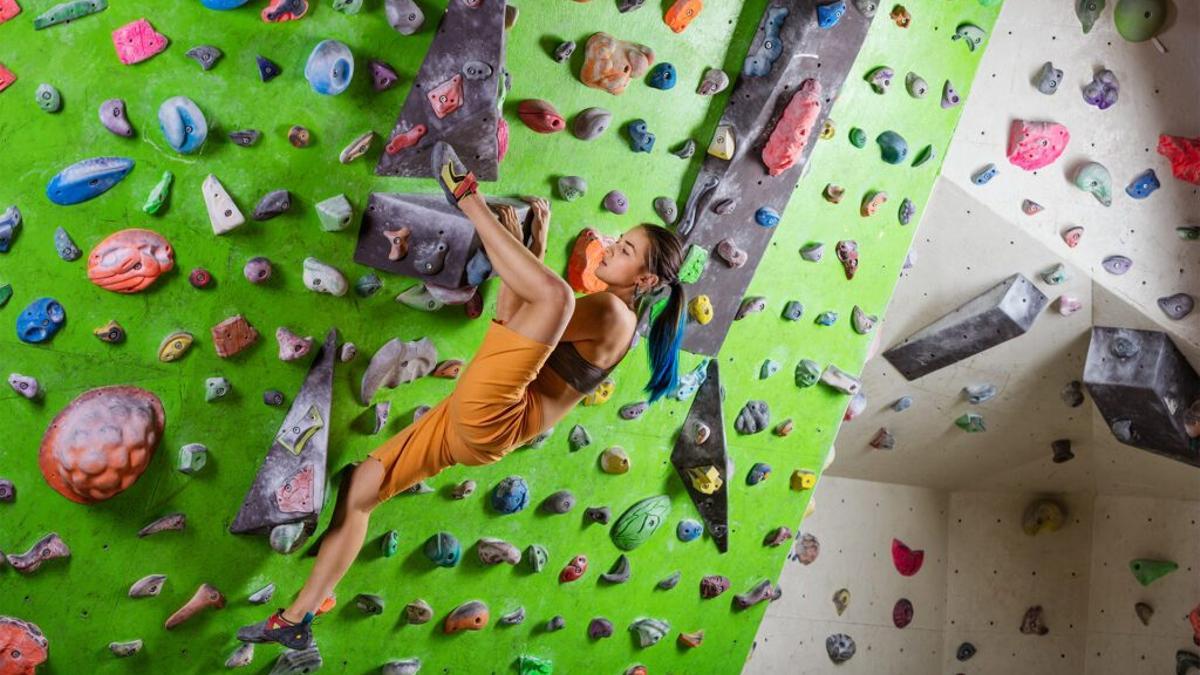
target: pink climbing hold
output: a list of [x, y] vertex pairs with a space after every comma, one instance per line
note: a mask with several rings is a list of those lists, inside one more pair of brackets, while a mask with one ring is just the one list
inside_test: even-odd
[[891, 552], [895, 568], [901, 575], [906, 577], [915, 575], [920, 569], [923, 563], [924, 557], [924, 550], [913, 550], [899, 540], [894, 538], [892, 542]]
[[1200, 137], [1190, 138], [1160, 134], [1157, 152], [1170, 162], [1173, 174], [1177, 179], [1200, 185]]
[[502, 116], [497, 116], [497, 162], [502, 162], [506, 155], [509, 147], [509, 126], [507, 122]]
[[0, 25], [11, 19], [21, 12], [21, 8], [17, 1], [18, 0], [0, 0]]
[[276, 491], [276, 499], [280, 511], [286, 513], [309, 513], [313, 511], [313, 484], [314, 472], [312, 464], [305, 464], [302, 468], [286, 480]]
[[142, 18], [118, 28], [112, 32], [112, 37], [117, 56], [124, 65], [133, 65], [149, 59], [165, 50], [169, 41], [167, 37], [156, 31], [146, 19]]
[[821, 99], [822, 89], [820, 83], [813, 77], [804, 81], [791, 99], [771, 134], [762, 152], [762, 159], [768, 170], [769, 175], [776, 176], [792, 167], [800, 157], [809, 142], [812, 130], [821, 111]]
[[389, 141], [385, 147], [385, 153], [392, 155], [396, 154], [405, 149], [414, 146], [422, 139], [427, 132], [427, 127], [423, 124], [418, 124], [402, 131], [397, 130]]
[[1053, 122], [1033, 122], [1017, 119], [1011, 124], [1007, 155], [1011, 163], [1028, 171], [1032, 171], [1050, 165], [1062, 155], [1070, 139], [1069, 131], [1064, 125]]
[[12, 84], [17, 79], [15, 74], [2, 63], [0, 63], [0, 92], [2, 92]]
[[432, 89], [428, 92], [427, 97], [434, 113], [438, 119], [442, 119], [460, 108], [464, 103], [463, 77], [460, 73]]

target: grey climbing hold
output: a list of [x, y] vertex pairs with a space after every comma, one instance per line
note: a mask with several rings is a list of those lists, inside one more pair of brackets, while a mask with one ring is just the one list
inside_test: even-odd
[[248, 602], [255, 605], [264, 604], [270, 601], [273, 596], [276, 589], [275, 585], [273, 583], [269, 583], [268, 585], [260, 589], [249, 596]]
[[128, 657], [140, 652], [143, 646], [143, 642], [140, 638], [135, 640], [123, 642], [113, 642], [109, 643], [108, 648], [116, 657], [121, 658]]
[[361, 593], [356, 595], [353, 601], [357, 609], [366, 614], [371, 615], [377, 615], [382, 614], [384, 607], [384, 601], [382, 597], [372, 594]]
[[423, 665], [419, 658], [413, 657], [407, 659], [391, 661], [385, 664], [382, 668], [381, 675], [417, 675]]
[[569, 202], [574, 201], [586, 195], [588, 187], [586, 180], [578, 176], [563, 176], [558, 179], [557, 184], [559, 195], [565, 200]]
[[563, 63], [570, 59], [570, 57], [574, 54], [577, 44], [573, 41], [565, 41], [556, 47], [553, 54], [553, 57], [556, 62]]
[[602, 134], [609, 128], [612, 118], [611, 112], [603, 108], [597, 107], [591, 107], [583, 110], [575, 118], [572, 125], [572, 131], [576, 138], [585, 141], [593, 140]]
[[681, 159], [688, 159], [694, 155], [697, 145], [694, 139], [688, 138], [677, 148], [670, 151], [671, 154]]
[[128, 597], [133, 598], [141, 598], [158, 596], [161, 592], [168, 576], [160, 574], [152, 574], [144, 577], [135, 582], [130, 588], [128, 592]]
[[432, 619], [433, 611], [430, 605], [424, 599], [416, 599], [405, 606], [405, 618], [408, 623], [414, 625], [420, 625], [426, 623]]
[[54, 86], [47, 83], [41, 83], [35, 91], [35, 102], [42, 110], [48, 113], [56, 113], [60, 111], [62, 107], [62, 100], [61, 93]]
[[1173, 320], [1179, 320], [1190, 314], [1194, 307], [1194, 298], [1190, 295], [1186, 293], [1178, 293], [1173, 295], [1162, 297], [1157, 300], [1157, 304], [1166, 316]]
[[67, 262], [71, 262], [81, 257], [82, 253], [81, 251], [64, 228], [60, 226], [55, 229], [53, 237], [55, 248], [60, 258]]
[[957, 106], [960, 102], [960, 97], [956, 89], [950, 81], [946, 80], [943, 87], [941, 102], [941, 108], [948, 109]]
[[873, 18], [877, 9], [877, 0], [851, 0], [854, 7], [868, 19]]
[[780, 364], [772, 359], [766, 359], [760, 367], [759, 374], [759, 379], [766, 379], [772, 376], [778, 372], [780, 368]]
[[969, 385], [963, 388], [963, 394], [969, 403], [976, 405], [983, 403], [995, 397], [997, 393], [997, 388], [991, 384], [984, 383], [984, 384]]
[[121, 99], [110, 99], [103, 102], [99, 109], [99, 118], [105, 128], [114, 134], [124, 137], [132, 137], [134, 133], [131, 124], [127, 118], [125, 102]]
[[216, 63], [223, 55], [222, 51], [215, 46], [207, 45], [199, 45], [188, 50], [184, 55], [194, 60], [206, 71], [211, 70]]
[[772, 601], [781, 597], [782, 592], [779, 588], [772, 585], [769, 579], [764, 579], [756, 584], [745, 593], [735, 595], [734, 602], [735, 607], [742, 609], [746, 609], [768, 599]]
[[915, 379], [1026, 333], [1049, 300], [1031, 281], [1019, 274], [1014, 275], [906, 338], [899, 344], [884, 352], [883, 356], [909, 380]]
[[550, 513], [561, 514], [567, 513], [575, 506], [575, 498], [572, 492], [568, 490], [560, 490], [548, 496], [542, 505], [544, 510]]
[[791, 321], [796, 321], [802, 318], [804, 307], [799, 301], [791, 300], [785, 303], [781, 316], [786, 320]]
[[499, 623], [507, 626], [518, 625], [524, 622], [526, 615], [524, 607], [522, 606], [513, 611], [503, 615], [499, 619]]
[[599, 507], [587, 507], [585, 510], [585, 521], [607, 525], [611, 517], [611, 509], [607, 506]]
[[618, 558], [608, 572], [601, 575], [601, 579], [606, 582], [613, 584], [619, 584], [628, 581], [631, 575], [631, 568], [630, 563], [626, 555], [620, 554]]
[[735, 420], [735, 429], [742, 434], [753, 434], [758, 433], [765, 429], [770, 424], [770, 413], [768, 403], [762, 400], [751, 400], [745, 404]]
[[353, 216], [353, 207], [343, 193], [318, 202], [315, 206], [321, 226], [324, 231], [342, 231], [349, 227]]
[[826, 647], [827, 653], [831, 661], [835, 664], [843, 663], [853, 657], [856, 650], [856, 646], [853, 638], [848, 635], [841, 633], [837, 633], [829, 636], [826, 640]]
[[617, 0], [617, 7], [620, 13], [624, 13], [638, 9], [642, 7], [645, 1], [646, 0]]
[[628, 206], [628, 201], [624, 194], [617, 190], [612, 190], [604, 197], [603, 203], [604, 208], [613, 213], [619, 215], [626, 213]]
[[339, 154], [339, 162], [343, 164], [348, 164], [359, 158], [363, 157], [369, 150], [375, 138], [375, 132], [372, 130], [368, 130], [351, 141]]
[[452, 490], [451, 495], [453, 499], [458, 500], [464, 499], [470, 496], [475, 492], [477, 485], [475, 481], [468, 479], [460, 483]]
[[750, 296], [743, 299], [735, 313], [734, 320], [740, 320], [751, 314], [762, 312], [766, 306], [766, 298], [762, 296]]
[[250, 147], [257, 143], [261, 136], [261, 131], [254, 129], [233, 131], [228, 134], [229, 138], [236, 144], [243, 147]]
[[385, 0], [385, 12], [388, 23], [394, 30], [403, 35], [412, 35], [420, 29], [424, 22], [424, 14], [420, 8], [414, 0]]
[[881, 427], [872, 438], [869, 442], [870, 446], [876, 449], [885, 450], [890, 450], [895, 448], [895, 437], [887, 428]]
[[810, 262], [818, 262], [822, 259], [824, 252], [824, 244], [821, 242], [814, 242], [806, 245], [800, 249], [800, 254], [803, 259]]
[[635, 633], [638, 638], [639, 645], [643, 648], [651, 646], [659, 642], [670, 630], [670, 625], [667, 621], [650, 618], [643, 618], [633, 621], [630, 627], [630, 631]]
[[576, 424], [572, 428], [568, 435], [569, 448], [573, 452], [591, 444], [591, 438], [586, 429], [582, 425]]
[[227, 669], [233, 669], [248, 666], [253, 660], [255, 643], [249, 642], [245, 642], [232, 652], [226, 660], [224, 664]]
[[903, 396], [894, 402], [891, 407], [894, 412], [901, 412], [908, 409], [912, 404], [912, 398], [909, 396]]
[[285, 650], [276, 662], [269, 675], [303, 675], [317, 671], [322, 667], [323, 661], [316, 645], [303, 650]]
[[868, 314], [857, 305], [854, 305], [852, 312], [852, 326], [856, 333], [864, 335], [872, 332], [878, 322], [878, 316]]
[[565, 626], [565, 618], [560, 615], [556, 615], [546, 623], [545, 630], [548, 632], [554, 632], [563, 629]]
[[906, 76], [906, 88], [909, 94], [914, 98], [923, 98], [927, 95], [929, 88], [928, 83], [919, 75], [913, 72], [909, 72]]
[[369, 273], [362, 276], [354, 284], [356, 294], [364, 298], [373, 296], [377, 292], [382, 289], [382, 282], [376, 273]]
[[648, 408], [648, 403], [645, 401], [641, 401], [622, 406], [619, 410], [619, 415], [622, 419], [629, 420], [638, 419]]
[[518, 564], [521, 559], [521, 553], [519, 549], [510, 543], [500, 539], [487, 537], [481, 537], [477, 543], [477, 552], [479, 560], [486, 565], [495, 565], [503, 562], [512, 565]]
[[729, 86], [730, 80], [728, 75], [722, 70], [718, 68], [708, 68], [705, 72], [701, 82], [698, 86], [697, 90], [697, 94], [709, 96], [717, 94], [723, 91]]
[[662, 590], [671, 590], [677, 585], [681, 578], [681, 571], [677, 571], [657, 582], [656, 587]]
[[[190, 443], [181, 447], [178, 456], [178, 470], [182, 473], [190, 475], [199, 471], [206, 465], [208, 449], [205, 445], [198, 443]], [[210, 381], [216, 379], [225, 379], [223, 378], [210, 378]]]
[[854, 396], [860, 393], [862, 385], [861, 380], [843, 371], [833, 364], [829, 364], [821, 374], [820, 381], [827, 386], [848, 395]]
[[653, 204], [654, 212], [663, 220], [665, 225], [670, 225], [674, 224], [678, 217], [678, 207], [674, 200], [667, 197], [660, 196], [654, 199]]
[[1063, 78], [1063, 71], [1054, 67], [1051, 61], [1045, 62], [1035, 78], [1034, 82], [1039, 92], [1048, 95], [1052, 95], [1057, 92]]

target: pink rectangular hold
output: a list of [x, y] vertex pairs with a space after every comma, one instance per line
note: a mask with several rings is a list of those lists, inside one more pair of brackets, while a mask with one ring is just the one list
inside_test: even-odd
[[0, 0], [0, 25], [16, 16], [21, 12], [21, 8], [17, 1], [18, 0]]
[[4, 91], [7, 88], [17, 79], [15, 74], [2, 63], [0, 63], [0, 92]]
[[163, 35], [156, 32], [147, 19], [143, 18], [116, 29], [112, 34], [115, 51], [122, 63], [126, 65], [132, 65], [146, 60], [164, 51], [168, 43], [168, 39]]

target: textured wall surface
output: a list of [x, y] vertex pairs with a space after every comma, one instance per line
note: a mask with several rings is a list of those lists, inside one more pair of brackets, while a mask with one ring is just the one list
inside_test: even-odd
[[[399, 37], [384, 22], [381, 2], [367, 1], [362, 15], [342, 16], [322, 1], [301, 21], [269, 26], [258, 19], [261, 1], [229, 13], [210, 12], [194, 2], [145, 5], [114, 1], [105, 12], [35, 33], [31, 19], [54, 3], [28, 0], [21, 15], [0, 27], [0, 58], [19, 78], [0, 98], [1, 205], [19, 204], [26, 221], [10, 252], [0, 255], [0, 283], [13, 283], [14, 297], [0, 312], [0, 365], [39, 378], [47, 393], [39, 404], [0, 392], [0, 474], [17, 484], [16, 503], [0, 505], [0, 549], [21, 552], [46, 532], [58, 531], [74, 551], [70, 561], [49, 563], [31, 577], [0, 569], [0, 613], [38, 622], [52, 642], [47, 672], [214, 672], [236, 645], [233, 630], [265, 614], [245, 597], [269, 581], [280, 587], [275, 604], [289, 599], [312, 564], [301, 555], [277, 556], [261, 538], [234, 537], [226, 531], [285, 411], [261, 404], [261, 390], [275, 387], [293, 397], [306, 365], [278, 361], [271, 335], [278, 325], [318, 338], [332, 325], [368, 355], [390, 338], [433, 337], [441, 358], [470, 358], [486, 325], [451, 309], [425, 315], [391, 301], [410, 281], [388, 277], [382, 292], [368, 299], [311, 294], [301, 283], [301, 259], [311, 254], [342, 269], [352, 281], [368, 270], [352, 263], [354, 232], [321, 232], [312, 205], [342, 191], [359, 210], [370, 191], [432, 191], [430, 181], [377, 178], [371, 173], [381, 145], [356, 165], [338, 165], [336, 154], [363, 130], [389, 131], [446, 2], [423, 2], [428, 26], [413, 37]], [[338, 591], [342, 603], [316, 630], [329, 672], [368, 672], [390, 659], [419, 655], [433, 672], [507, 672], [521, 653], [552, 658], [561, 672], [616, 672], [642, 661], [654, 672], [733, 672], [745, 658], [764, 607], [735, 613], [729, 598], [779, 571], [786, 550], [760, 546], [769, 529], [798, 523], [809, 496], [788, 490], [786, 477], [795, 468], [820, 469], [847, 400], [827, 388], [795, 389], [790, 372], [801, 357], [859, 372], [870, 338], [850, 330], [852, 305], [882, 313], [916, 226], [900, 227], [894, 216], [901, 196], [913, 198], [920, 217], [941, 161], [915, 168], [882, 164], [873, 142], [860, 151], [845, 141], [850, 126], [863, 126], [870, 139], [888, 127], [906, 136], [913, 152], [931, 143], [943, 157], [961, 109], [941, 110], [936, 95], [946, 77], [966, 96], [980, 56], [949, 37], [962, 20], [989, 28], [999, 8], [925, 0], [908, 3], [914, 25], [901, 30], [881, 10], [832, 113], [838, 136], [819, 143], [749, 293], [768, 296], [767, 310], [735, 324], [721, 356], [728, 420], [752, 397], [770, 401], [774, 420], [795, 419], [792, 436], [733, 436], [729, 452], [738, 468], [730, 492], [730, 553], [721, 556], [707, 539], [683, 545], [671, 531], [680, 518], [696, 515], [666, 458], [688, 403], [668, 401], [632, 423], [619, 420], [617, 407], [640, 399], [647, 373], [641, 349], [616, 371], [617, 392], [610, 404], [573, 413], [542, 449], [518, 451], [496, 466], [450, 469], [432, 481], [437, 494], [399, 497], [377, 510], [363, 554]], [[686, 197], [690, 164], [664, 152], [692, 135], [704, 148], [725, 100], [699, 98], [693, 90], [708, 65], [736, 73], [766, 1], [710, 4], [684, 35], [673, 35], [661, 21], [661, 2], [623, 16], [607, 0], [583, 4], [526, 0], [507, 47], [514, 83], [504, 111], [512, 126], [512, 146], [492, 194], [549, 194], [558, 175], [579, 174], [590, 182], [588, 197], [570, 204], [556, 200], [548, 264], [561, 270], [575, 232], [587, 225], [612, 234], [653, 217], [655, 196]], [[168, 422], [159, 454], [136, 486], [113, 500], [89, 507], [69, 503], [44, 485], [35, 461], [40, 436], [55, 413], [83, 390], [116, 383], [144, 386], [163, 400]], [[66, 264], [55, 255], [51, 233], [62, 224], [85, 253], [110, 232], [144, 226], [165, 235], [177, 252], [177, 269], [142, 295], [117, 296], [88, 283], [81, 261]], [[582, 42], [596, 29], [648, 44], [680, 70], [680, 86], [663, 93], [636, 82], [619, 98], [580, 85], [581, 48], [567, 65], [549, 58], [561, 39]], [[609, 504], [616, 515], [644, 496], [671, 494], [675, 509], [660, 533], [630, 556], [634, 576], [623, 586], [597, 583], [618, 555], [604, 528], [583, 524], [582, 507]], [[132, 156], [138, 164], [126, 181], [93, 202], [57, 207], [44, 198], [45, 182], [68, 163], [94, 155]], [[208, 173], [216, 173], [245, 213], [266, 192], [283, 186], [293, 192], [293, 212], [216, 238], [211, 234], [199, 188]], [[595, 142], [534, 134], [517, 121], [513, 108], [524, 98], [546, 98], [567, 116], [594, 104], [614, 110], [614, 128]], [[358, 460], [384, 438], [365, 435], [350, 423], [365, 410], [354, 399], [366, 357], [336, 371], [329, 472]], [[360, 69], [349, 91], [334, 99], [314, 94], [300, 75], [310, 48], [330, 36], [350, 44]], [[154, 119], [160, 102], [180, 93], [195, 99], [213, 128], [203, 152], [182, 158], [167, 147]], [[573, 489], [580, 505], [568, 516], [546, 516], [533, 508], [509, 518], [491, 513], [483, 494], [510, 473], [529, 479], [535, 504], [557, 489]], [[530, 616], [524, 625], [445, 637], [439, 623], [454, 606], [477, 597], [491, 605], [493, 617], [523, 604]], [[138, 66], [122, 66], [114, 54], [109, 32], [144, 15], [172, 41], [166, 52]], [[544, 573], [478, 564], [472, 544], [482, 535], [547, 546], [551, 562]], [[67, 326], [50, 345], [18, 343], [11, 327], [26, 303], [50, 295], [66, 305]], [[393, 403], [388, 433], [397, 433], [418, 405], [436, 403], [454, 384], [429, 377], [376, 396]], [[209, 327], [240, 312], [264, 334], [259, 345], [230, 361], [214, 356]], [[225, 592], [229, 604], [166, 633], [161, 622], [205, 581]], [[435, 568], [420, 554], [421, 543], [441, 529], [464, 541], [464, 562], [454, 569]], [[129, 140], [110, 135], [96, 120], [101, 101], [124, 97], [137, 135]], [[625, 630], [638, 616], [667, 619], [673, 628], [662, 644], [640, 651]], [[179, 328], [197, 335], [197, 346], [181, 361], [165, 365], [154, 358], [161, 338]], [[160, 216], [143, 215], [140, 204], [165, 168], [177, 175], [173, 194]], [[382, 58], [401, 71], [401, 86], [379, 95], [370, 91], [365, 59]], [[643, 117], [659, 139], [652, 155], [632, 154], [620, 126]], [[175, 452], [191, 441], [210, 447], [209, 465], [192, 477], [175, 471]], [[596, 455], [615, 443], [629, 450], [633, 469], [622, 477], [600, 473]], [[831, 252], [836, 241], [857, 238], [863, 265], [850, 283]], [[139, 527], [176, 510], [188, 514], [188, 530], [136, 539]], [[161, 597], [132, 601], [124, 595], [132, 581], [152, 572], [169, 575]], [[277, 264], [272, 283], [253, 287], [240, 276], [244, 261], [259, 254]], [[556, 571], [579, 552], [589, 555], [593, 567], [581, 582], [559, 586]], [[883, 63], [897, 70], [897, 82], [884, 98], [871, 92], [862, 75]], [[65, 104], [52, 116], [34, 106], [33, 91], [41, 81], [57, 85]], [[704, 574], [726, 574], [733, 588], [717, 600], [700, 600], [696, 586]], [[405, 626], [400, 609], [418, 596], [433, 605], [435, 622]], [[858, 217], [858, 202], [867, 190], [887, 190], [893, 200], [871, 220]], [[188, 48], [207, 42], [226, 52], [210, 73], [183, 55]], [[126, 327], [130, 339], [119, 347], [99, 343], [90, 331], [114, 318]], [[365, 618], [350, 601], [359, 592], [380, 594], [388, 602], [383, 616]], [[900, 85], [908, 69], [919, 71], [934, 89], [924, 100], [910, 99]], [[626, 191], [632, 208], [621, 218], [602, 211], [599, 200], [614, 187]], [[144, 638], [146, 649], [130, 661], [112, 660], [108, 642]], [[594, 616], [607, 616], [618, 628], [613, 639], [592, 643], [584, 630]], [[755, 460], [773, 464], [776, 476], [752, 489], [740, 479]], [[595, 443], [569, 454], [565, 434], [574, 422], [588, 426]], [[228, 377], [234, 394], [205, 404], [204, 378]], [[236, 147], [224, 133], [252, 126], [265, 134], [255, 148]], [[280, 63], [284, 74], [267, 84], [257, 78], [255, 53]], [[213, 271], [216, 287], [197, 292], [185, 278], [196, 265]], [[810, 241], [825, 241], [827, 254], [819, 264], [802, 262], [796, 251]], [[691, 652], [675, 645], [678, 631], [703, 629], [707, 642]], [[400, 556], [382, 558], [378, 540], [391, 528], [401, 533]], [[469, 476], [480, 484], [476, 497], [451, 501], [448, 489]], [[294, 149], [285, 138], [293, 123], [312, 130], [312, 147]], [[798, 324], [778, 318], [784, 301], [795, 298], [808, 308]], [[819, 194], [828, 181], [848, 188], [842, 205], [828, 204]], [[673, 592], [654, 591], [654, 583], [678, 568], [684, 578]], [[827, 329], [810, 320], [824, 309], [838, 311], [842, 320]], [[771, 380], [758, 381], [759, 366], [768, 357], [783, 365]], [[566, 630], [546, 634], [541, 626], [557, 613], [566, 617]], [[254, 668], [264, 671], [278, 651], [261, 647]]]

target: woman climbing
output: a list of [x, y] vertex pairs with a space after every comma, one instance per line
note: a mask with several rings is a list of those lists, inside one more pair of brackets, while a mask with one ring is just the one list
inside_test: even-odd
[[478, 352], [461, 375], [453, 392], [419, 419], [371, 453], [354, 471], [347, 490], [341, 495], [310, 576], [291, 606], [237, 632], [241, 641], [276, 642], [297, 650], [312, 645], [311, 620], [333, 607], [333, 590], [361, 550], [372, 510], [385, 500], [454, 464], [479, 465], [492, 463], [556, 424], [622, 360], [634, 342], [640, 317], [664, 297], [668, 300], [649, 328], [650, 380], [646, 387], [651, 403], [677, 386], [677, 358], [685, 321], [685, 297], [678, 275], [684, 253], [680, 237], [663, 227], [644, 224], [629, 230], [607, 249], [595, 273], [608, 289], [576, 299], [569, 284], [543, 264], [550, 216], [546, 200], [527, 197], [533, 211], [531, 243], [527, 249], [514, 209], [501, 205], [495, 215], [479, 193], [475, 176], [465, 169], [450, 146], [439, 141], [432, 150], [433, 169], [448, 199], [472, 221], [501, 283], [496, 310]]

